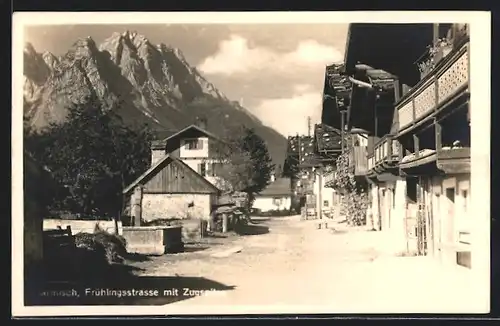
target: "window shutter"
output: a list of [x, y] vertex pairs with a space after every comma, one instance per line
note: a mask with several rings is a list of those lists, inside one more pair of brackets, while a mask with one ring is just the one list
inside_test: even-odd
[[207, 163], [207, 175], [212, 176], [214, 176], [214, 163]]

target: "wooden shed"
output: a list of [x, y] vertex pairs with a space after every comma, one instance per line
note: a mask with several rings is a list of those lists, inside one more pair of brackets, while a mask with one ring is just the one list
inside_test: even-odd
[[130, 214], [136, 226], [142, 221], [147, 222], [160, 219], [209, 219], [212, 206], [216, 203], [220, 190], [186, 164], [177, 158], [166, 155], [158, 161], [142, 175], [122, 191], [130, 205]]

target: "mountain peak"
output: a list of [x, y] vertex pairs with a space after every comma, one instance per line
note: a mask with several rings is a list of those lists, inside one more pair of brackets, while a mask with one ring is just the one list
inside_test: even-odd
[[33, 113], [32, 123], [38, 127], [42, 127], [51, 121], [63, 121], [69, 104], [79, 103], [89, 95], [96, 95], [103, 107], [118, 111], [118, 115], [127, 123], [148, 123], [153, 130], [178, 129], [193, 122], [194, 117], [201, 115], [211, 116], [208, 129], [216, 134], [228, 126], [244, 124], [255, 128], [270, 145], [271, 155], [277, 159], [285, 153], [286, 140], [275, 131], [262, 125], [262, 123], [240, 105], [231, 101], [187, 62], [181, 50], [171, 45], [163, 43], [153, 45], [146, 36], [139, 34], [135, 31], [127, 30], [113, 33], [98, 46], [91, 36], [78, 39], [64, 56], [59, 58], [49, 52], [37, 53], [31, 44], [25, 44], [25, 100], [31, 105], [26, 109]]
[[79, 39], [74, 43], [72, 49], [69, 51], [74, 51], [76, 57], [92, 56], [96, 55], [99, 51], [95, 42], [91, 36], [87, 36]]
[[24, 47], [24, 51], [27, 55], [28, 54], [32, 55], [37, 54], [37, 53], [34, 47], [31, 42], [26, 42]]

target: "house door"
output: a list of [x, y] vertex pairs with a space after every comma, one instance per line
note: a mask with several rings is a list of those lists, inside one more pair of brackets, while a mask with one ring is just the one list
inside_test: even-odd
[[426, 211], [425, 190], [424, 192], [425, 186], [425, 179], [421, 178], [419, 183], [417, 185], [417, 246], [417, 250], [419, 255], [426, 255], [427, 251], [427, 224]]
[[438, 193], [434, 195], [433, 200], [434, 198], [433, 210], [434, 234], [434, 247], [435, 253], [439, 258], [441, 255], [442, 232], [442, 217], [443, 215], [441, 211], [441, 198], [439, 193]]
[[455, 239], [454, 228], [454, 224], [455, 192], [455, 188], [447, 188], [446, 191], [446, 196], [447, 200], [446, 207], [446, 223], [445, 227], [446, 237], [446, 242], [450, 243], [450, 244], [454, 243]]
[[382, 230], [386, 230], [387, 228], [387, 208], [386, 193], [386, 189], [382, 189], [381, 192], [380, 202], [381, 204], [381, 214], [380, 212], [381, 218], [381, 226]]

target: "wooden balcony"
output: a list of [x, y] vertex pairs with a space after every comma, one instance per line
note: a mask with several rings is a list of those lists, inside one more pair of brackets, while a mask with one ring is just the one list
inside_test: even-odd
[[355, 176], [361, 176], [365, 175], [368, 171], [367, 146], [355, 146], [350, 149], [348, 156], [349, 156], [349, 167], [353, 172]]
[[398, 111], [399, 135], [407, 132], [431, 119], [451, 103], [463, 95], [468, 93], [470, 68], [469, 57], [469, 43], [467, 40], [464, 45], [450, 53], [445, 57], [416, 85], [395, 105]]
[[399, 145], [398, 141], [391, 136], [385, 135], [380, 141], [376, 143], [374, 147], [373, 158], [373, 162], [374, 166], [382, 166], [386, 168], [391, 167], [399, 161]]
[[386, 135], [375, 144], [372, 152], [368, 154], [368, 171], [367, 176], [373, 180], [377, 179], [380, 181], [388, 181], [393, 180], [395, 176], [399, 175], [398, 164], [400, 157], [400, 147], [399, 142], [390, 135]]

